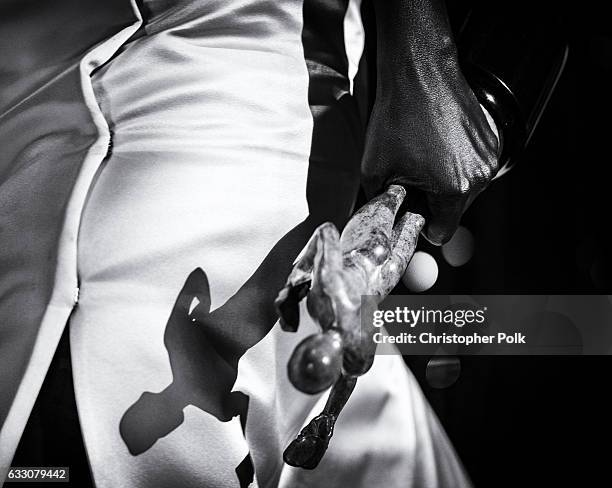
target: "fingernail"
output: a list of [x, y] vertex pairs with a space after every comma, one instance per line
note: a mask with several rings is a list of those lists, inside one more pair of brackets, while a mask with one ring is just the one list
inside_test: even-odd
[[426, 227], [422, 233], [422, 236], [430, 243], [435, 246], [442, 246], [443, 242], [443, 235], [438, 232], [432, 231], [431, 227]]

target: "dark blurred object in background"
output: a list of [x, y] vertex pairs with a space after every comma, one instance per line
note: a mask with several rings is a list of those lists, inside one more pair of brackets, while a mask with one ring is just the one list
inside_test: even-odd
[[528, 143], [563, 72], [567, 60], [568, 48], [560, 16], [552, 11], [526, 18], [525, 14], [498, 2], [481, 3], [469, 10], [456, 36], [463, 72], [480, 102], [492, 116], [497, 126], [501, 149], [500, 158], [500, 174], [504, 173], [519, 158]]
[[[564, 28], [570, 46], [566, 67], [528, 146], [512, 170], [479, 196], [461, 223], [473, 234], [475, 250], [471, 260], [459, 268], [446, 263], [439, 249], [421, 242], [421, 248], [434, 256], [440, 267], [438, 283], [427, 293], [479, 294], [611, 294], [611, 249], [608, 229], [612, 207], [612, 172], [609, 151], [612, 109], [612, 28], [604, 2], [561, 3], [557, 2], [475, 2], [448, 0], [452, 24], [459, 31], [470, 9], [484, 8], [503, 10], [508, 29], [526, 23], [544, 28], [555, 16]], [[426, 393], [472, 477], [476, 487], [559, 486], [606, 486], [610, 484], [609, 451], [605, 446], [612, 433], [612, 396], [607, 393], [612, 368], [612, 357], [462, 357], [459, 381], [444, 390], [430, 386], [426, 377], [428, 358], [406, 358]]]

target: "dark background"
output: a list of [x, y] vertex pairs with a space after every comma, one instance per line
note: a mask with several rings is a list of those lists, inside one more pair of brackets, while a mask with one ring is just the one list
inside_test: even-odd
[[[422, 244], [422, 249], [434, 255], [440, 267], [439, 280], [429, 293], [583, 294], [611, 294], [610, 265], [611, 259], [609, 235], [611, 200], [610, 115], [612, 111], [612, 32], [605, 2], [594, 3], [522, 2], [475, 2], [447, 0], [452, 23], [458, 30], [470, 8], [491, 8], [491, 3], [506, 17], [505, 34], [515, 32], [517, 37], [526, 24], [533, 23], [546, 29], [552, 17], [559, 20], [569, 45], [569, 59], [554, 93], [528, 147], [517, 160], [516, 167], [484, 192], [464, 216], [463, 223], [475, 236], [476, 250], [471, 262], [457, 269], [446, 264], [438, 249]], [[405, 357], [444, 426], [477, 487], [526, 486], [612, 486], [609, 464], [612, 452], [608, 442], [612, 434], [612, 396], [610, 392], [611, 357], [512, 357], [461, 357], [461, 375], [455, 384], [445, 389], [432, 388], [425, 377], [427, 358]], [[514, 36], [508, 36], [508, 43], [512, 45]]]

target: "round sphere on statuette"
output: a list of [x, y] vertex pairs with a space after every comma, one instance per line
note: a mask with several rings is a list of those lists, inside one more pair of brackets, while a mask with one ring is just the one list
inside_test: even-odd
[[435, 283], [438, 277], [438, 266], [436, 260], [428, 253], [421, 251], [414, 252], [414, 254], [402, 278], [403, 284], [411, 291], [416, 293], [425, 291], [431, 288]]
[[288, 375], [291, 382], [296, 388], [304, 393], [313, 394], [323, 391], [331, 386], [338, 378], [341, 372], [343, 355], [343, 344], [339, 332], [329, 330], [325, 332], [311, 335], [304, 339], [295, 349], [288, 363]]

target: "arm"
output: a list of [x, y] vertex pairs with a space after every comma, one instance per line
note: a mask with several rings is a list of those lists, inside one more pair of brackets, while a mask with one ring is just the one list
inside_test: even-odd
[[497, 141], [476, 98], [461, 73], [443, 0], [373, 0], [377, 25], [377, 95], [370, 121], [362, 170], [364, 186], [370, 197], [378, 193], [389, 183], [398, 183], [418, 190], [425, 197], [427, 226], [424, 233], [432, 243], [441, 244], [449, 240], [457, 227], [464, 211], [479, 192], [483, 190], [497, 171]]

